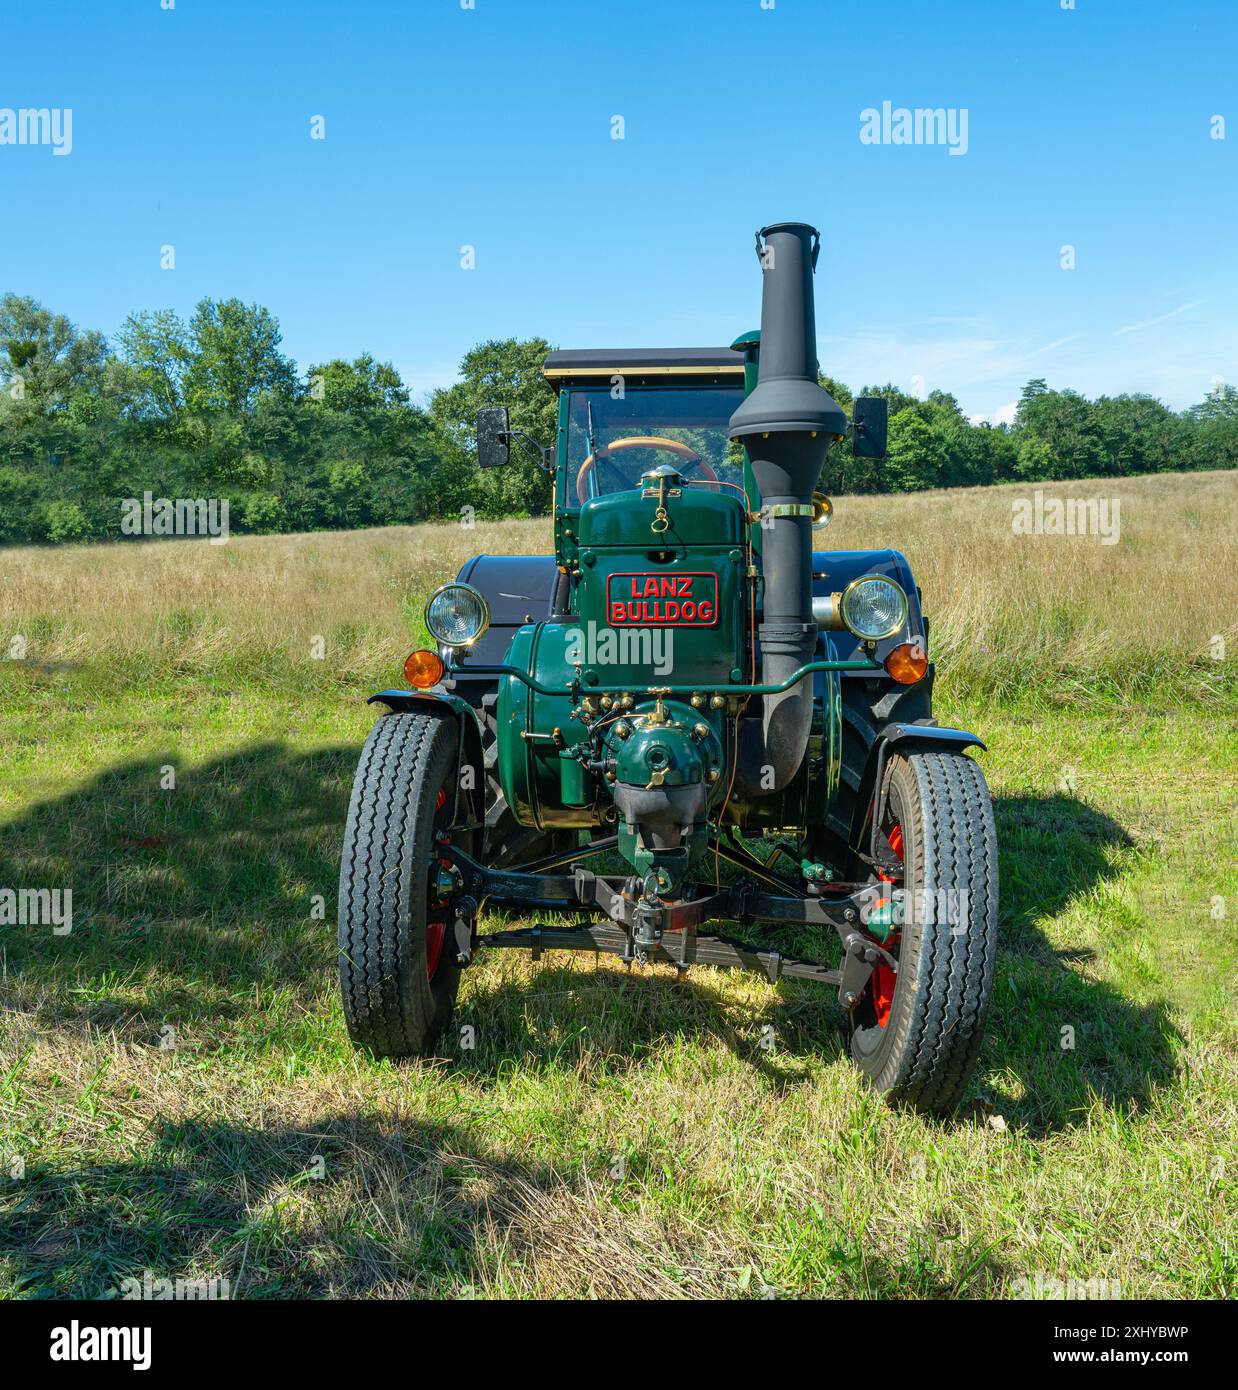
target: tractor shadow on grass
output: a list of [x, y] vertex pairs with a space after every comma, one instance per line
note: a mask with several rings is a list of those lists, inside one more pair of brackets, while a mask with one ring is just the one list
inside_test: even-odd
[[442, 1297], [472, 1283], [482, 1268], [482, 1236], [510, 1227], [520, 1214], [515, 1194], [554, 1189], [563, 1179], [545, 1167], [499, 1159], [478, 1149], [477, 1140], [446, 1126], [394, 1116], [327, 1114], [295, 1127], [253, 1128], [207, 1118], [155, 1119], [142, 1159], [64, 1169], [34, 1165], [0, 1192], [0, 1287], [25, 1298], [97, 1298], [134, 1296], [126, 1280], [216, 1281], [196, 1297], [269, 1298], [356, 1297], [387, 1292]]
[[[0, 1288], [7, 1297], [47, 1299], [142, 1298], [217, 1299], [430, 1298], [531, 1293], [538, 1296], [665, 1299], [735, 1298], [745, 1292], [738, 1275], [746, 1262], [760, 1270], [769, 1254], [763, 1239], [720, 1256], [694, 1221], [668, 1224], [664, 1215], [613, 1199], [612, 1159], [600, 1150], [587, 1165], [592, 1176], [496, 1149], [482, 1131], [387, 1113], [342, 1114], [330, 1111], [263, 1129], [208, 1117], [154, 1118], [138, 1159], [76, 1167], [31, 1164], [20, 1180], [0, 1185]], [[987, 1257], [969, 1267], [963, 1291], [930, 1259], [888, 1257], [840, 1226], [810, 1287], [771, 1291], [784, 1295], [944, 1298], [997, 1285], [1002, 1273]], [[759, 1275], [746, 1290], [750, 1298], [767, 1293]]]
[[[48, 926], [0, 926], [0, 1009], [29, 1015], [37, 1028], [115, 1035], [122, 1043], [158, 1047], [167, 1027], [209, 1051], [240, 1031], [253, 1042], [272, 994], [289, 995], [311, 1029], [336, 981], [335, 901], [341, 839], [359, 746], [302, 752], [271, 742], [188, 767], [171, 752], [113, 767], [64, 797], [32, 806], [0, 832], [0, 885], [66, 887], [73, 891], [73, 931], [56, 937]], [[501, 973], [502, 985], [484, 984], [471, 1017], [484, 1044], [474, 1053], [448, 1048], [450, 1060], [473, 1071], [498, 1070], [515, 1058], [555, 1060], [570, 1035], [594, 1056], [600, 1038], [607, 1056], [638, 1060], [686, 1034], [709, 1031], [783, 1084], [806, 1072], [790, 1059], [825, 1038], [832, 1056], [842, 1049], [826, 996], [806, 985], [768, 992], [750, 1019], [734, 1025], [708, 983], [679, 985], [667, 970], [629, 980], [618, 970], [593, 971], [591, 960], [556, 954], [545, 971]], [[759, 1041], [766, 1022], [775, 1029], [781, 1061], [775, 1069]], [[503, 952], [510, 964], [528, 959], [523, 952]], [[316, 895], [323, 917], [312, 917]]]
[[5, 965], [0, 1007], [32, 1013], [41, 1026], [112, 1030], [124, 1041], [157, 1043], [162, 1026], [191, 1027], [237, 1018], [253, 1007], [252, 991], [283, 988], [307, 1000], [319, 992], [336, 956], [333, 926], [339, 847], [357, 750], [349, 746], [302, 752], [268, 742], [192, 767], [171, 752], [111, 768], [62, 798], [35, 805], [0, 830], [0, 885], [72, 889], [73, 930], [57, 937], [48, 926], [0, 926]]
[[[667, 965], [628, 972], [611, 957], [555, 952], [530, 974], [525, 952], [493, 952], [509, 958], [498, 970], [466, 979], [444, 1053], [453, 1065], [471, 1074], [494, 1079], [509, 1069], [514, 1058], [534, 1067], [639, 1072], [685, 1043], [698, 1039], [720, 1041], [741, 1061], [759, 1071], [774, 1088], [785, 1090], [809, 1081], [822, 1064], [840, 1060], [847, 1050], [837, 1003], [823, 990], [805, 982], [785, 982], [773, 988], [757, 975], [734, 976], [752, 984], [752, 996], [739, 1002], [722, 993], [715, 972], [699, 969], [680, 981]], [[472, 1028], [468, 1049], [460, 1047], [461, 1029]]]
[[1001, 925], [995, 989], [977, 1076], [1008, 1074], [1022, 1096], [1011, 1106], [1001, 1105], [1027, 1132], [1038, 1136], [1073, 1124], [1095, 1096], [1120, 1109], [1147, 1106], [1156, 1088], [1173, 1079], [1179, 1034], [1164, 1003], [1135, 1004], [1113, 986], [1095, 977], [1093, 948], [1053, 949], [1041, 924], [1120, 876], [1122, 855], [1135, 849], [1133, 840], [1117, 822], [1071, 795], [1052, 794], [995, 797], [995, 813], [1001, 861]]

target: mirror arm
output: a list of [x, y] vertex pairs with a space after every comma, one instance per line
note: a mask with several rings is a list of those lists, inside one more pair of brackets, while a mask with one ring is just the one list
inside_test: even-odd
[[520, 431], [511, 430], [497, 436], [508, 442], [514, 441], [518, 443], [532, 456], [536, 457], [539, 467], [547, 473], [554, 473], [553, 451], [553, 446], [543, 446], [539, 444], [530, 436]]

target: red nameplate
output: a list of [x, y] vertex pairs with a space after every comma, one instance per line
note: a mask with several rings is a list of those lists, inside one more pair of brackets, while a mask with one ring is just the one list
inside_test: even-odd
[[714, 572], [669, 573], [663, 572], [617, 573], [609, 576], [607, 582], [606, 621], [611, 626], [714, 626], [718, 620], [718, 578]]

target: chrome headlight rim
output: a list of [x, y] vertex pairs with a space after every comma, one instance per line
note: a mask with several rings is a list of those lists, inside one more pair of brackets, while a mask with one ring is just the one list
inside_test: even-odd
[[[865, 642], [876, 642], [884, 640], [898, 633], [907, 623], [909, 608], [907, 593], [898, 582], [885, 575], [871, 573], [854, 578], [844, 589], [839, 605], [839, 612], [843, 623], [854, 636]], [[899, 599], [899, 610], [896, 622], [879, 632], [862, 631], [856, 628], [851, 621], [849, 610], [849, 602], [854, 591], [861, 585], [876, 582], [887, 585], [895, 591]]]
[[[450, 581], [437, 587], [428, 597], [423, 612], [423, 621], [432, 638], [441, 646], [459, 650], [467, 650], [476, 644], [489, 628], [491, 617], [489, 605], [484, 595], [472, 585], [462, 581]], [[467, 641], [456, 641], [450, 640], [437, 631], [431, 619], [431, 610], [436, 600], [449, 591], [465, 591], [479, 603], [482, 616], [479, 628]]]

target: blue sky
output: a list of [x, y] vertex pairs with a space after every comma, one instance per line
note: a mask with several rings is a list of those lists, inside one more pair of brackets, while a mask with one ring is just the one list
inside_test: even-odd
[[[6, 7], [0, 27], [0, 108], [73, 108], [73, 151], [0, 144], [0, 289], [33, 295], [82, 324], [113, 333], [133, 308], [190, 308], [203, 295], [262, 301], [281, 319], [286, 349], [301, 364], [367, 351], [395, 363], [418, 395], [450, 380], [465, 348], [482, 338], [541, 334], [563, 347], [722, 343], [758, 323], [760, 286], [751, 233], [768, 220], [810, 220], [825, 236], [817, 292], [821, 365], [854, 387], [892, 379], [906, 390], [952, 390], [970, 414], [999, 415], [1032, 375], [1089, 393], [1148, 390], [1178, 408], [1202, 398], [1216, 379], [1238, 380], [1238, 3], [1222, 0], [988, 0], [672, 0], [360, 0], [174, 0], [41, 0]], [[967, 148], [861, 143], [862, 111], [891, 105], [967, 110]], [[160, 269], [162, 245], [175, 246], [175, 270]], [[324, 117], [326, 139], [311, 141], [311, 117]], [[1076, 269], [1061, 269], [1062, 246], [1075, 247]], [[460, 268], [463, 245], [475, 246], [475, 269]], [[1211, 139], [1215, 115], [1227, 120], [1226, 140]]]

